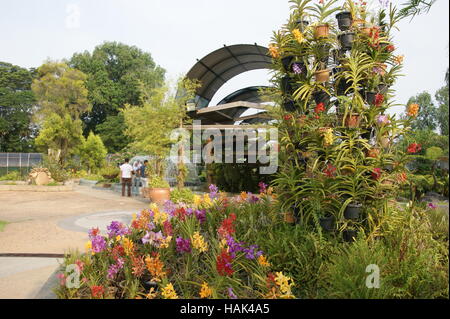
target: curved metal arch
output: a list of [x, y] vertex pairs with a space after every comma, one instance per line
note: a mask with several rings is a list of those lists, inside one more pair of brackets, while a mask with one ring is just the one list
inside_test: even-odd
[[212, 52], [201, 59], [191, 68], [186, 77], [190, 79], [196, 79], [201, 82], [201, 86], [197, 89], [195, 101], [197, 109], [208, 106], [215, 93], [230, 79], [242, 73], [253, 70], [260, 69], [269, 69], [272, 62], [266, 47], [260, 46], [256, 44], [243, 44], [228, 46], [224, 45], [224, 47]]

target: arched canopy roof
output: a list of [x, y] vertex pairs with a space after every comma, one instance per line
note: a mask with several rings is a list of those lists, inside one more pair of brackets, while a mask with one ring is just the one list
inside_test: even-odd
[[269, 68], [272, 60], [268, 54], [268, 48], [254, 44], [243, 44], [228, 46], [224, 45], [224, 47], [213, 52], [198, 61], [185, 76], [190, 79], [196, 79], [201, 82], [201, 86], [197, 89], [195, 102], [197, 108], [202, 108], [207, 106], [215, 94], [220, 88], [224, 84], [233, 77], [245, 72], [252, 70]]
[[246, 101], [256, 103], [262, 103], [263, 101], [261, 98], [260, 93], [260, 89], [269, 88], [266, 86], [252, 86], [250, 87], [244, 88], [236, 91], [228, 95], [219, 102], [218, 105], [234, 102], [239, 101]]

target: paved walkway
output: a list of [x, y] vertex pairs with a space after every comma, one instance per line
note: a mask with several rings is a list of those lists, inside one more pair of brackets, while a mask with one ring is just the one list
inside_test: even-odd
[[[0, 234], [0, 253], [65, 253], [72, 249], [84, 250], [84, 245], [88, 239], [87, 230], [92, 227], [98, 227], [103, 231], [112, 220], [119, 220], [128, 223], [132, 214], [149, 207], [148, 201], [142, 199], [122, 197], [118, 194], [107, 190], [96, 190], [86, 186], [76, 186], [74, 192], [49, 193], [0, 191], [0, 220], [9, 222]], [[0, 259], [0, 298], [33, 298], [55, 269], [58, 264], [57, 259], [47, 258], [19, 258], [5, 257]]]

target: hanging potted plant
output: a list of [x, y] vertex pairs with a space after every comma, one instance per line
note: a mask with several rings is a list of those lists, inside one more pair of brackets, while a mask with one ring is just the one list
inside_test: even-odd
[[338, 13], [336, 16], [336, 18], [338, 22], [338, 26], [341, 31], [344, 31], [349, 30], [352, 25], [353, 21], [352, 20], [352, 15], [350, 11], [345, 11]]
[[288, 112], [294, 112], [296, 109], [295, 101], [294, 101], [290, 99], [287, 100], [283, 102], [283, 106], [284, 110], [286, 110]]
[[370, 158], [378, 158], [381, 152], [379, 148], [375, 147], [372, 148], [368, 150], [367, 151], [366, 156]]
[[316, 105], [322, 103], [325, 105], [323, 106], [328, 106], [328, 105], [330, 101], [330, 95], [326, 92], [322, 90], [318, 91], [316, 91], [312, 94]]
[[349, 128], [356, 128], [360, 126], [361, 118], [360, 114], [358, 113], [352, 113], [348, 114], [345, 120], [345, 125]]
[[302, 32], [304, 32], [306, 28], [309, 24], [309, 21], [305, 20], [305, 19], [300, 17], [295, 20], [296, 27]]
[[319, 222], [320, 226], [326, 231], [330, 232], [334, 230], [335, 228], [335, 219], [334, 215], [330, 214], [326, 214], [321, 217], [320, 216]]
[[170, 187], [167, 181], [166, 181], [161, 177], [157, 175], [153, 175], [149, 180], [149, 187], [147, 191], [147, 195], [150, 200], [160, 205], [164, 204], [165, 201], [170, 200]]
[[281, 89], [283, 93], [290, 95], [294, 92], [292, 84], [293, 80], [293, 79], [287, 75], [281, 79]]
[[351, 227], [349, 227], [343, 231], [343, 240], [346, 242], [354, 242], [356, 239], [358, 234], [356, 229]]
[[329, 35], [330, 26], [328, 22], [325, 21], [338, 10], [341, 8], [332, 6], [338, 1], [334, 0], [330, 0], [332, 1], [327, 1], [322, 3], [322, 5], [316, 5], [311, 9], [314, 13], [313, 15], [318, 21], [314, 29], [314, 35], [316, 39], [327, 38]]
[[353, 43], [355, 35], [355, 33], [350, 31], [346, 31], [348, 32], [344, 32], [338, 35], [338, 39], [340, 42], [342, 49], [347, 50], [351, 50]]
[[355, 220], [359, 219], [360, 216], [362, 211], [362, 204], [356, 202], [352, 202], [348, 204], [344, 212], [344, 217], [347, 219]]
[[288, 72], [292, 71], [291, 70], [291, 65], [295, 57], [292, 55], [289, 55], [282, 57], [281, 62], [285, 71]]

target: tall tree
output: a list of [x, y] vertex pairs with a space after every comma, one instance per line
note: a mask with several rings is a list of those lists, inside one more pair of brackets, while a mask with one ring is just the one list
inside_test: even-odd
[[170, 89], [169, 85], [159, 88], [154, 89], [146, 96], [146, 101], [142, 107], [136, 107], [127, 105], [123, 111], [126, 127], [126, 134], [132, 138], [131, 147], [140, 152], [157, 157], [155, 163], [156, 173], [161, 176], [163, 172], [162, 163], [169, 154], [173, 142], [170, 138], [171, 131], [182, 126], [184, 122], [188, 122], [186, 115], [185, 105], [188, 100], [193, 97], [195, 88], [198, 86], [198, 82], [185, 79], [180, 79], [177, 84], [178, 88], [177, 92], [184, 92], [184, 94], [176, 94]]
[[449, 135], [449, 85], [448, 76], [449, 72], [447, 68], [445, 80], [446, 80], [446, 85], [441, 88], [435, 93], [435, 97], [438, 104], [438, 111], [437, 120], [439, 125], [440, 131], [442, 135]]
[[[97, 46], [92, 53], [87, 52], [74, 54], [70, 60], [69, 65], [82, 71], [88, 75], [87, 86], [89, 93], [89, 99], [93, 105], [92, 111], [83, 114], [84, 130], [85, 137], [91, 130], [95, 133], [100, 133], [109, 151], [114, 152], [121, 150], [126, 139], [121, 126], [112, 131], [105, 131], [103, 127], [97, 126], [107, 121], [106, 128], [123, 120], [117, 117], [121, 109], [127, 104], [138, 106], [143, 106], [143, 94], [154, 88], [162, 86], [164, 80], [165, 70], [155, 64], [150, 54], [143, 51], [136, 47], [114, 42], [106, 42], [101, 45]], [[114, 138], [111, 134], [115, 134]]]
[[38, 77], [33, 81], [32, 88], [38, 102], [38, 109], [35, 120], [42, 128], [40, 133], [36, 140], [36, 144], [46, 149], [58, 160], [60, 164], [64, 164], [66, 158], [75, 151], [82, 141], [82, 123], [80, 119], [81, 114], [90, 110], [91, 106], [87, 97], [88, 92], [85, 86], [86, 76], [83, 72], [69, 67], [65, 63], [53, 62], [49, 61], [37, 69]]
[[437, 109], [433, 103], [431, 95], [425, 91], [409, 99], [407, 104], [408, 106], [414, 103], [418, 104], [420, 108], [420, 112], [416, 118], [412, 123], [412, 128], [422, 130], [436, 130], [438, 121], [437, 119], [438, 113]]
[[35, 71], [26, 69], [6, 62], [0, 62], [0, 152], [27, 152], [33, 150], [34, 137], [36, 133], [36, 128], [31, 122], [32, 113], [35, 100], [33, 93], [31, 90], [31, 85]]

